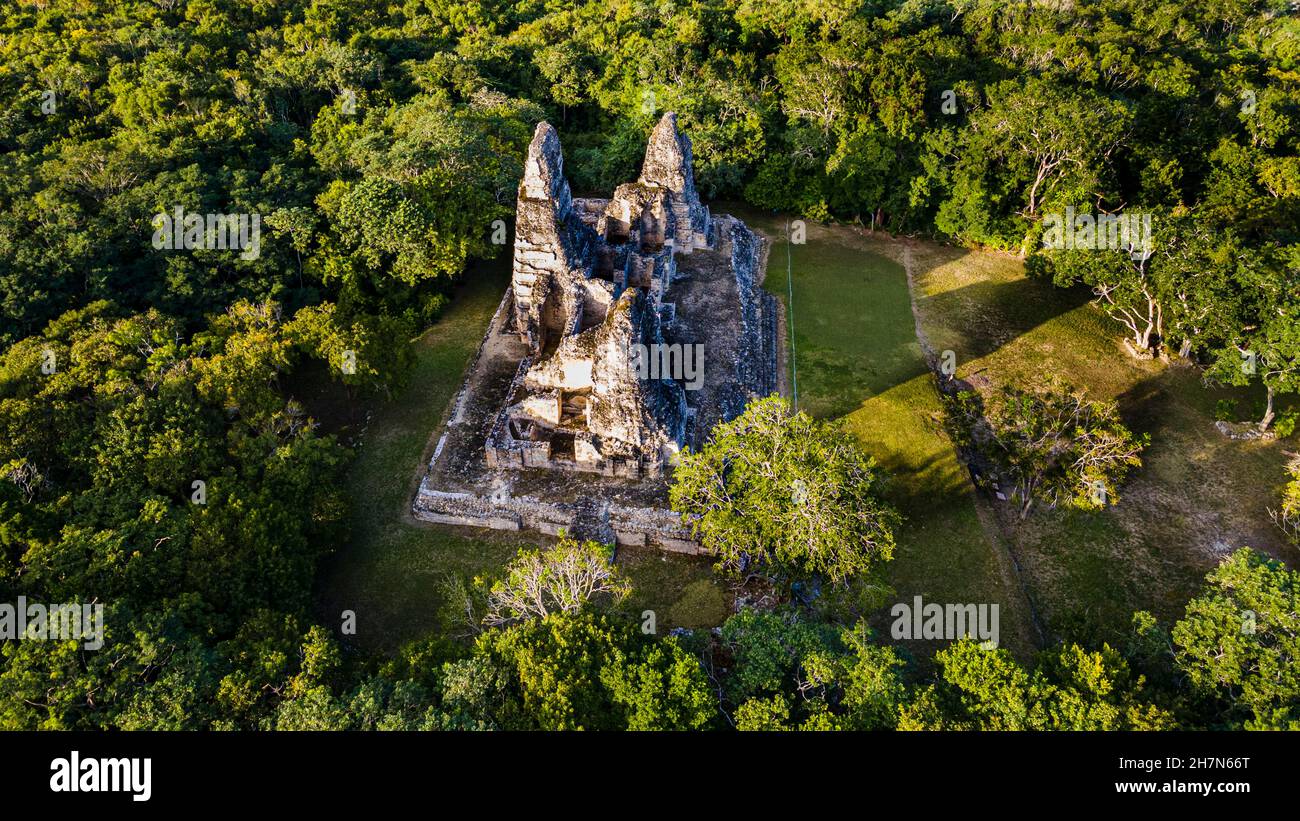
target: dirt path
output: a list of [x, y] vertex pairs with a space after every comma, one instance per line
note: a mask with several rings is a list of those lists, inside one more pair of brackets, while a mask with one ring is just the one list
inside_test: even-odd
[[[997, 522], [995, 513], [991, 510], [983, 491], [975, 485], [974, 500], [975, 510], [986, 539], [994, 546], [1000, 575], [1007, 590], [1019, 591], [1037, 637], [1037, 647], [1044, 647], [1047, 642], [1046, 632], [1024, 579], [1019, 561]], [[924, 329], [919, 309], [910, 240], [902, 239], [901, 263], [905, 270], [910, 305], [914, 321], [916, 337], [924, 358], [935, 380], [936, 391], [943, 392], [944, 379], [940, 369], [940, 359]], [[959, 448], [954, 445], [957, 459], [969, 469], [969, 464]]]
[[932, 372], [939, 374], [939, 358], [930, 341], [923, 327], [917, 304], [916, 293], [913, 270], [912, 250], [909, 243], [903, 246], [902, 261], [906, 276], [910, 306], [914, 322], [916, 336], [927, 364]]

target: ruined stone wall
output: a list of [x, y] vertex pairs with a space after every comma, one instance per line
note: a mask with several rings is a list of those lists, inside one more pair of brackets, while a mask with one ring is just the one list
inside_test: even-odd
[[[695, 224], [708, 227], [708, 215], [695, 194], [689, 140], [677, 131], [675, 116], [665, 115], [648, 143], [642, 181], [619, 186], [612, 200], [573, 199], [564, 175], [560, 141], [550, 124], [540, 123], [531, 142], [519, 193], [512, 286], [516, 330], [534, 354], [533, 373], [512, 385], [505, 412], [539, 434], [560, 438], [560, 450], [513, 442], [508, 426], [498, 425], [489, 438], [490, 459], [502, 467], [531, 466], [623, 473], [657, 472], [684, 444], [686, 402], [682, 387], [671, 380], [639, 378], [630, 362], [633, 346], [662, 344], [661, 299], [676, 275], [674, 238], [680, 227], [691, 247]], [[538, 401], [525, 400], [524, 391], [586, 393], [582, 427], [572, 414], [565, 425], [534, 413], [551, 399], [549, 394]], [[581, 442], [594, 457], [567, 459], [568, 441], [589, 433]]]
[[595, 235], [575, 211], [569, 185], [563, 173], [563, 160], [558, 135], [548, 123], [540, 123], [536, 131], [525, 164], [525, 173], [518, 192], [512, 283], [515, 299], [515, 328], [536, 353], [544, 345], [547, 305], [567, 318], [579, 307], [574, 304], [573, 287], [576, 279], [585, 279], [595, 260]]
[[530, 497], [503, 495], [487, 497], [471, 493], [422, 490], [414, 502], [413, 513], [419, 519], [435, 523], [512, 531], [531, 530], [554, 536], [564, 531], [578, 538], [593, 538], [605, 542], [631, 546], [652, 547], [693, 555], [704, 553], [678, 515], [668, 510], [604, 504], [593, 510], [584, 510], [584, 505], [549, 502]]
[[709, 247], [712, 235], [712, 221], [708, 210], [700, 201], [693, 178], [693, 154], [689, 137], [678, 129], [675, 113], [669, 112], [658, 123], [649, 140], [639, 183], [665, 189], [671, 193], [669, 207], [673, 211], [676, 234], [675, 249], [680, 253], [690, 254], [695, 248]]

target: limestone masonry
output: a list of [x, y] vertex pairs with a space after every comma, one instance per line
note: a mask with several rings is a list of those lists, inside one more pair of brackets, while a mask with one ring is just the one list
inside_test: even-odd
[[552, 125], [540, 122], [531, 141], [519, 190], [511, 285], [486, 334], [420, 486], [412, 512], [419, 518], [440, 523], [558, 532], [562, 527], [585, 537], [696, 552], [685, 526], [666, 507], [666, 471], [682, 448], [699, 448], [714, 425], [739, 415], [748, 400], [777, 391], [778, 305], [761, 287], [767, 244], [736, 218], [711, 215], [695, 189], [690, 139], [678, 130], [675, 114], [667, 113], [652, 131], [639, 180], [618, 186], [611, 199], [575, 199], [566, 180], [559, 137]]

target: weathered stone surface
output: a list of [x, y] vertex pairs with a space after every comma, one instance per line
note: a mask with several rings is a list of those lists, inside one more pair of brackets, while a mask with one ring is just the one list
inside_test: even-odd
[[[657, 473], [685, 444], [687, 409], [683, 387], [672, 379], [639, 379], [632, 365], [633, 346], [664, 345], [663, 320], [675, 314], [661, 311], [661, 300], [677, 274], [674, 252], [687, 252], [711, 243], [712, 222], [695, 192], [690, 141], [677, 130], [675, 115], [666, 114], [649, 140], [641, 180], [618, 188], [612, 200], [573, 200], [564, 172], [559, 136], [548, 123], [539, 123], [529, 150], [519, 194], [512, 287], [515, 329], [536, 359], [513, 392], [559, 391], [561, 417], [555, 422], [525, 396], [512, 396], [505, 411], [507, 422], [494, 426], [494, 445], [510, 450], [510, 439], [522, 436], [553, 443], [547, 457], [573, 467], [638, 475], [643, 471]], [[529, 464], [529, 459], [496, 454], [502, 465]]]
[[695, 247], [705, 247], [710, 243], [711, 221], [708, 210], [700, 202], [693, 178], [693, 159], [690, 139], [678, 129], [675, 113], [669, 112], [658, 123], [649, 141], [639, 182], [643, 185], [665, 189], [670, 192], [669, 203], [674, 213], [674, 229], [681, 252], [690, 253]]
[[693, 205], [699, 204], [693, 177], [693, 158], [689, 138], [678, 129], [675, 113], [669, 112], [664, 115], [654, 129], [648, 142], [640, 179], [642, 183], [666, 188]]
[[1215, 423], [1215, 427], [1223, 436], [1235, 440], [1271, 440], [1276, 438], [1276, 433], [1272, 430], [1261, 430], [1255, 423], [1232, 423], [1220, 420]]
[[594, 234], [574, 212], [570, 187], [563, 173], [563, 160], [558, 136], [553, 127], [544, 122], [538, 125], [525, 162], [525, 172], [518, 191], [513, 274], [516, 328], [536, 352], [545, 344], [547, 331], [555, 335], [563, 330], [553, 320], [573, 313], [573, 286], [577, 280], [587, 279], [586, 271], [592, 267]]
[[[667, 508], [667, 472], [681, 447], [700, 447], [714, 425], [739, 414], [748, 400], [776, 390], [778, 305], [761, 287], [767, 243], [738, 220], [721, 214], [715, 221], [696, 193], [690, 143], [669, 113], [653, 129], [639, 180], [619, 186], [610, 199], [574, 199], [565, 177], [559, 138], [550, 124], [540, 123], [531, 142], [520, 187], [511, 287], [486, 332], [431, 459], [412, 508], [416, 518], [439, 523], [558, 534], [560, 530], [627, 545], [696, 553], [689, 526]], [[701, 351], [692, 373], [676, 373], [662, 363], [686, 363], [681, 350]], [[637, 365], [658, 362], [653, 371]]]

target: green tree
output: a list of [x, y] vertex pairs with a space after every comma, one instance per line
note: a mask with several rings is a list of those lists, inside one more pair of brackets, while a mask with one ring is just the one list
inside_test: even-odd
[[488, 594], [486, 624], [496, 626], [530, 618], [542, 618], [552, 613], [573, 614], [594, 603], [620, 603], [631, 593], [631, 586], [624, 575], [612, 565], [612, 548], [592, 541], [580, 542], [564, 534], [555, 546], [542, 550], [523, 550], [507, 565], [504, 577], [493, 584]]
[[1296, 605], [1300, 589], [1300, 575], [1279, 562], [1244, 547], [1225, 559], [1207, 578], [1207, 588], [1187, 605], [1185, 616], [1174, 626], [1175, 659], [1196, 692], [1214, 700], [1217, 705], [1217, 720], [1230, 726], [1251, 729], [1300, 729], [1300, 620]]
[[1051, 252], [1053, 276], [1056, 285], [1067, 287], [1081, 283], [1091, 290], [1098, 305], [1127, 330], [1131, 347], [1136, 354], [1151, 355], [1159, 350], [1164, 337], [1166, 291], [1158, 277], [1158, 267], [1143, 250], [1132, 246], [1121, 249], [1093, 250], [1068, 250]]
[[673, 636], [660, 639], [643, 635], [635, 626], [591, 613], [556, 614], [481, 633], [468, 660], [450, 663], [444, 668], [445, 705], [452, 710], [462, 710], [488, 726], [504, 729], [564, 730], [568, 729], [639, 730], [702, 729], [712, 722], [717, 706], [699, 661], [681, 648]]
[[786, 400], [774, 396], [751, 403], [740, 417], [715, 427], [710, 440], [698, 454], [685, 453], [674, 471], [670, 498], [673, 509], [687, 518], [697, 539], [718, 557], [718, 567], [739, 575], [754, 570], [798, 576], [820, 574], [840, 583], [892, 557], [898, 515], [879, 495], [885, 474], [840, 426], [816, 421], [803, 413], [792, 413]]
[[848, 629], [802, 621], [792, 613], [768, 613], [746, 609], [727, 619], [721, 630], [722, 648], [731, 659], [730, 669], [723, 680], [726, 697], [735, 706], [732, 717], [737, 730], [818, 729], [886, 730], [896, 724], [899, 705], [905, 701], [901, 659], [893, 648], [872, 644], [870, 630], [863, 621]]
[[987, 90], [989, 106], [972, 118], [971, 129], [979, 145], [987, 149], [990, 159], [1007, 163], [1012, 179], [1023, 186], [1023, 216], [1037, 217], [1045, 201], [1082, 201], [1096, 189], [1110, 163], [1112, 155], [1124, 144], [1132, 115], [1121, 103], [1087, 89], [1068, 89], [1056, 83], [1033, 77], [995, 84]]
[[958, 442], [976, 447], [991, 459], [1012, 490], [1010, 497], [1019, 501], [1022, 518], [1026, 517], [1035, 501], [1081, 509], [1101, 509], [1119, 502], [1118, 487], [1132, 469], [1141, 465], [1140, 454], [1150, 439], [1145, 435], [1135, 436], [1121, 423], [1115, 403], [1088, 399], [1085, 393], [1060, 384], [1050, 383], [1025, 388], [1002, 385], [983, 400], [975, 391], [963, 391], [947, 401], [950, 428]]
[[[1232, 385], [1262, 383], [1266, 392], [1266, 404], [1257, 427], [1262, 431], [1268, 430], [1276, 416], [1276, 395], [1300, 392], [1300, 296], [1295, 292], [1293, 267], [1267, 254], [1256, 254], [1259, 263], [1242, 272], [1241, 281], [1253, 297], [1235, 317], [1236, 327], [1213, 351], [1214, 358], [1206, 374], [1209, 381]], [[1292, 253], [1293, 259], [1300, 259], [1300, 245]]]
[[1006, 649], [985, 649], [972, 640], [961, 639], [935, 655], [941, 670], [939, 681], [918, 692], [901, 710], [899, 730], [1149, 730], [1172, 729], [1175, 721], [1169, 712], [1146, 700], [1143, 677], [1133, 675], [1123, 657], [1106, 645], [1097, 653], [1068, 643], [1045, 653], [1031, 673], [1020, 666]]
[[1288, 481], [1283, 490], [1279, 507], [1275, 510], [1270, 510], [1271, 517], [1277, 525], [1293, 543], [1300, 544], [1300, 456], [1294, 456], [1287, 466]]

